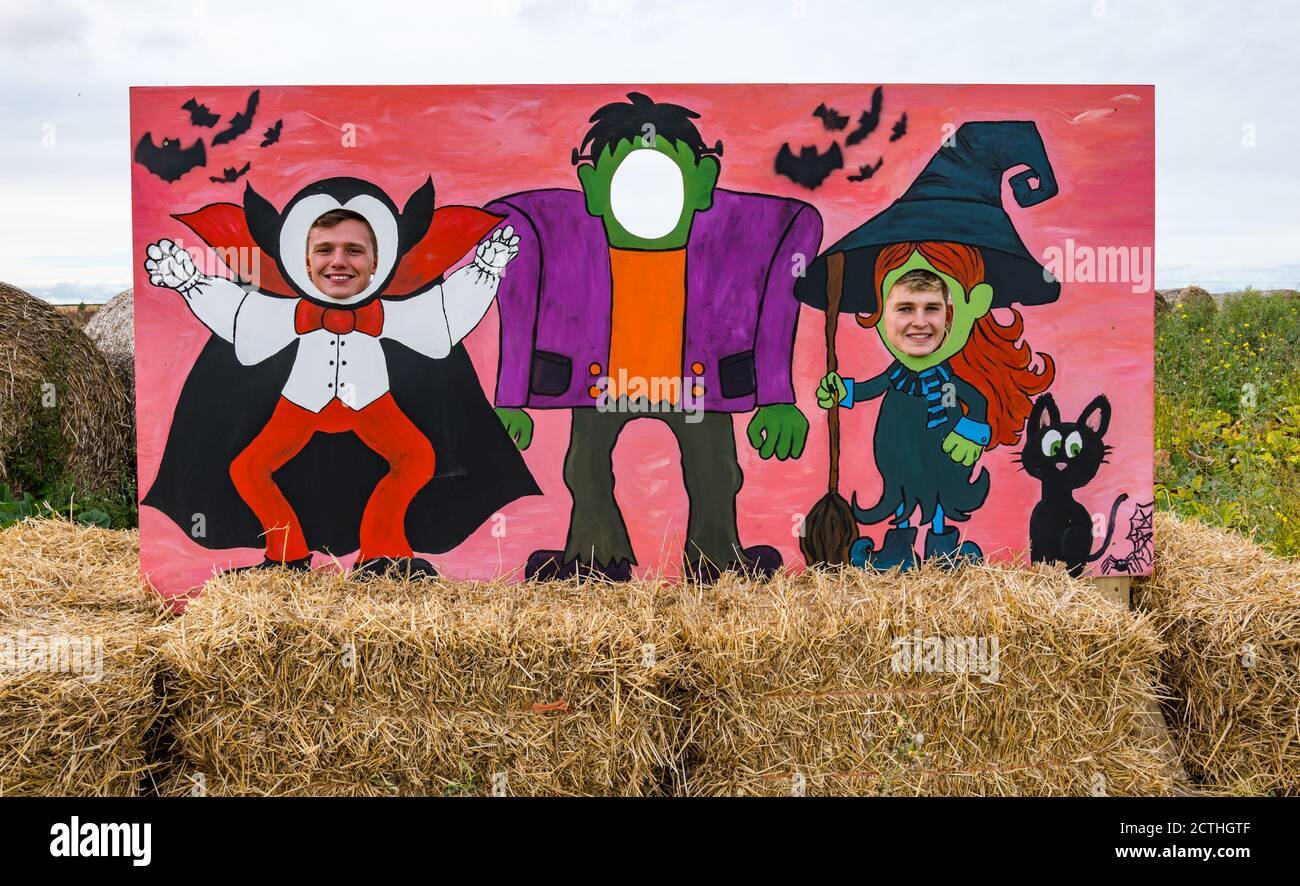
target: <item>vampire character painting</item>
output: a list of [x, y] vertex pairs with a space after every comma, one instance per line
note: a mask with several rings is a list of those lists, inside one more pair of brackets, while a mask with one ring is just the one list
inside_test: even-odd
[[[461, 340], [476, 326], [493, 301], [504, 267], [519, 251], [511, 228], [495, 230], [501, 217], [466, 206], [435, 207], [432, 178], [414, 192], [401, 212], [382, 189], [362, 179], [339, 177], [316, 182], [299, 191], [280, 212], [248, 186], [242, 204], [216, 203], [177, 217], [219, 254], [236, 279], [200, 274], [189, 255], [167, 239], [148, 246], [145, 268], [153, 285], [175, 290], [212, 334], [188, 375], [177, 403], [157, 477], [144, 498], [209, 550], [262, 546], [266, 565], [308, 568], [312, 551], [341, 556], [357, 550], [359, 571], [377, 573], [394, 567], [429, 576], [437, 571], [413, 552], [444, 553], [461, 543], [494, 512], [520, 497], [541, 493], [489, 404]], [[317, 276], [305, 258], [311, 233], [338, 216], [363, 221], [374, 249], [374, 264], [345, 297], [334, 291], [335, 277]], [[448, 275], [449, 267], [477, 245], [471, 262]]]

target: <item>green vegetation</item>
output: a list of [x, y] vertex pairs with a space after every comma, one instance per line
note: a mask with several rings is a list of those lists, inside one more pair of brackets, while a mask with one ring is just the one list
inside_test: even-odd
[[1295, 357], [1300, 350], [1300, 299], [1247, 292], [1216, 311], [1212, 304], [1175, 304], [1156, 319], [1155, 427], [1157, 507], [1245, 534], [1285, 556], [1300, 556], [1300, 368]]

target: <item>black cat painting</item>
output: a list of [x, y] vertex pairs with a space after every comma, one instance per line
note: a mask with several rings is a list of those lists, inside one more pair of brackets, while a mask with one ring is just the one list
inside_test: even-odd
[[1111, 543], [1116, 513], [1128, 494], [1120, 494], [1111, 506], [1105, 537], [1097, 551], [1093, 551], [1093, 522], [1088, 510], [1074, 499], [1074, 492], [1092, 482], [1111, 447], [1103, 442], [1111, 417], [1111, 407], [1105, 395], [1098, 395], [1083, 411], [1076, 422], [1062, 422], [1057, 406], [1051, 394], [1044, 394], [1036, 400], [1028, 420], [1025, 445], [1020, 454], [1020, 462], [1027, 473], [1041, 482], [1042, 495], [1032, 512], [1030, 523], [1030, 545], [1031, 563], [1063, 561], [1072, 576], [1081, 576], [1086, 564], [1101, 557]]

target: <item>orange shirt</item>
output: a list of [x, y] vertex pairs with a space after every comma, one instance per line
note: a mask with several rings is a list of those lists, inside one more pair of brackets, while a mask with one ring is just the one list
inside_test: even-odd
[[612, 295], [609, 389], [611, 400], [625, 394], [631, 398], [646, 397], [653, 401], [680, 402], [684, 317], [686, 294], [686, 250], [654, 251], [623, 250], [611, 247]]

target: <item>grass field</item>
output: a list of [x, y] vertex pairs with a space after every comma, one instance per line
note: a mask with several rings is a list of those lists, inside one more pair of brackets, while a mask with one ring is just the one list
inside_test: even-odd
[[1217, 307], [1209, 302], [1187, 304], [1176, 301], [1156, 320], [1155, 427], [1157, 507], [1248, 535], [1281, 555], [1300, 555], [1300, 369], [1295, 358], [1300, 344], [1300, 299], [1248, 292]]

